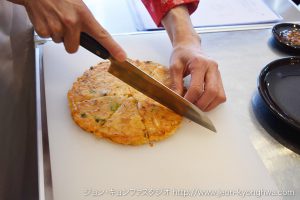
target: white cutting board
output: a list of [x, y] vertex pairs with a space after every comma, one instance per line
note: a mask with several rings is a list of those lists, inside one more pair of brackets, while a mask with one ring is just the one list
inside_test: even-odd
[[[239, 126], [239, 120], [232, 115], [230, 106], [227, 102], [208, 114], [219, 132], [215, 134], [185, 119], [175, 135], [164, 141], [157, 143], [152, 147], [148, 145], [132, 147], [115, 144], [105, 140], [97, 139], [91, 134], [84, 132], [72, 121], [67, 102], [67, 93], [78, 76], [91, 66], [97, 63], [100, 59], [82, 48], [74, 55], [67, 54], [64, 50], [63, 45], [58, 45], [48, 41], [43, 47], [43, 58], [45, 83], [48, 129], [50, 146], [51, 165], [53, 181], [54, 200], [67, 200], [118, 199], [221, 199], [216, 195], [198, 196], [207, 190], [218, 193], [224, 199], [242, 199], [241, 193], [229, 196], [230, 192], [244, 191], [249, 193], [260, 189], [278, 191], [259, 157], [252, 146], [248, 137], [244, 134]], [[136, 58], [156, 61], [167, 65], [171, 48], [169, 41], [165, 33], [122, 36], [115, 37], [126, 50], [131, 58]], [[184, 197], [183, 191], [189, 192], [198, 190], [196, 197]], [[264, 196], [260, 199], [276, 199], [276, 197]], [[257, 199], [257, 196], [249, 196], [245, 199]]]

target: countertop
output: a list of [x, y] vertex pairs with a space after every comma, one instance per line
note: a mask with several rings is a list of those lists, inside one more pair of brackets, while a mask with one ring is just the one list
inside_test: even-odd
[[[216, 60], [217, 60], [221, 70], [221, 74], [225, 77], [224, 83], [228, 98], [228, 102], [233, 105], [233, 112], [236, 116], [237, 122], [241, 123], [245, 134], [249, 135], [253, 144], [268, 170], [276, 182], [277, 186], [282, 190], [291, 190], [295, 191], [296, 197], [286, 197], [283, 199], [298, 199], [300, 192], [300, 156], [284, 146], [266, 132], [255, 116], [252, 105], [252, 100], [255, 96], [257, 92], [257, 79], [261, 69], [267, 64], [274, 60], [284, 57], [291, 56], [277, 50], [273, 45], [271, 37], [271, 29], [267, 29], [212, 33], [202, 34], [203, 47], [208, 55], [212, 56]], [[227, 78], [232, 76], [232, 81]], [[221, 69], [228, 68], [225, 70]]]
[[[212, 190], [217, 188], [221, 190], [227, 189], [232, 190], [237, 189], [278, 191], [272, 178], [254, 149], [249, 136], [250, 129], [246, 126], [249, 122], [249, 112], [247, 102], [251, 101], [251, 95], [255, 89], [257, 74], [265, 63], [280, 56], [272, 51], [267, 44], [269, 36], [269, 29], [255, 31], [244, 31], [209, 33], [203, 33], [205, 52], [218, 60], [225, 88], [227, 92], [228, 101], [207, 114], [213, 122], [217, 130], [215, 134], [190, 121], [185, 119], [174, 135], [166, 140], [155, 143], [153, 147], [146, 145], [133, 147], [113, 144], [103, 139], [97, 140], [76, 126], [70, 116], [66, 95], [75, 79], [91, 66], [99, 62], [99, 58], [81, 47], [75, 55], [66, 54], [62, 44], [58, 45], [50, 41], [40, 46], [43, 57], [42, 62], [43, 69], [46, 107], [47, 129], [50, 153], [53, 195], [56, 200], [73, 199], [82, 199], [82, 194], [85, 188], [96, 188], [102, 191], [107, 191], [111, 188], [123, 189], [128, 188], [135, 189], [140, 187], [149, 188], [185, 188], [190, 189], [194, 187], [201, 189], [206, 188]], [[151, 34], [119, 35], [114, 38], [126, 48], [129, 58], [155, 61], [167, 66], [172, 48], [166, 32], [155, 32]], [[240, 44], [243, 39], [257, 42], [249, 45], [249, 49], [244, 52], [244, 46]], [[120, 199], [146, 199], [144, 195], [139, 198], [125, 195]], [[264, 58], [258, 59], [254, 58], [257, 46], [259, 49], [258, 54]], [[263, 195], [263, 200], [281, 198]], [[174, 195], [166, 196], [164, 199], [175, 199]], [[228, 52], [221, 47], [229, 45]], [[233, 200], [233, 196], [221, 198]], [[85, 199], [94, 199], [89, 194]], [[102, 198], [109, 198], [107, 192]], [[221, 42], [220, 38], [228, 38]], [[238, 59], [245, 56], [247, 59]], [[156, 200], [160, 197], [151, 197]], [[217, 199], [213, 195], [211, 199]], [[235, 115], [238, 111], [240, 115]]]

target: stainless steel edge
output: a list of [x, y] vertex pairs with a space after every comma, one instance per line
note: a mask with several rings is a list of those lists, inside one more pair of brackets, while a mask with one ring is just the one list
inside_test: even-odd
[[42, 45], [45, 41], [36, 39], [35, 41], [36, 45], [35, 49], [36, 71], [36, 94], [37, 128], [37, 147], [38, 151], [37, 153], [38, 159], [39, 191], [39, 200], [53, 200], [53, 196], [52, 177], [51, 168], [50, 155], [48, 135], [47, 121], [46, 110], [45, 91], [44, 84], [43, 61]]

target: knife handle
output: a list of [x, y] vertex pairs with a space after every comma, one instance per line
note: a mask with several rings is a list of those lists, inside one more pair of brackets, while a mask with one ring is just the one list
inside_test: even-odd
[[103, 59], [107, 59], [111, 56], [109, 52], [97, 41], [89, 35], [87, 33], [81, 32], [80, 37], [80, 45], [89, 51], [93, 53], [98, 56], [99, 56]]

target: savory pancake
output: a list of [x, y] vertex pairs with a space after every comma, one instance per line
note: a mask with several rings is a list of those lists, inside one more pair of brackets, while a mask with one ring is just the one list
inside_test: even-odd
[[[162, 140], [173, 134], [181, 122], [182, 117], [167, 108], [144, 95], [107, 72], [110, 62], [102, 62], [97, 65], [92, 67], [74, 82], [72, 89], [68, 93], [68, 98], [72, 116], [75, 122], [83, 129], [99, 137], [109, 139], [114, 142], [122, 144], [134, 145], [138, 145]], [[150, 61], [132, 61], [135, 65], [148, 74], [167, 86], [170, 87], [171, 81], [168, 69], [166, 67]]]

